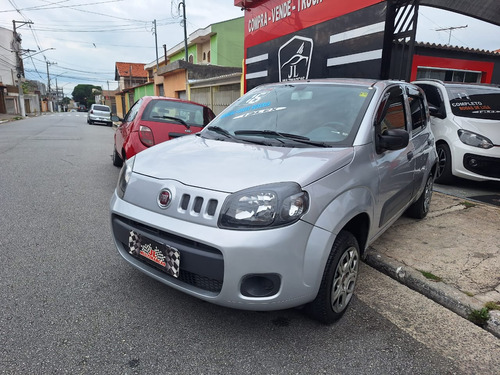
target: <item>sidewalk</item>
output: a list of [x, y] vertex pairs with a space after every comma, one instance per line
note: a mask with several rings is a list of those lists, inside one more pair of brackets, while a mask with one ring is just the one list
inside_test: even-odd
[[[403, 217], [398, 220], [375, 242], [370, 246], [366, 253], [365, 262], [373, 267], [462, 316], [469, 319], [471, 312], [479, 313], [486, 303], [493, 302], [500, 306], [500, 208], [493, 206], [469, 201], [434, 191], [431, 204], [431, 209], [427, 217], [420, 221]], [[483, 327], [500, 339], [500, 310], [489, 310], [490, 317]]]
[[15, 120], [22, 119], [20, 115], [10, 114], [8, 114], [0, 113], [0, 124], [10, 121]]

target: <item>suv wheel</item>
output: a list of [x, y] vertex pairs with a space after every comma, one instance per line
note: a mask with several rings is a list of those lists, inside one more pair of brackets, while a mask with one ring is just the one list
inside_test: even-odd
[[434, 179], [432, 173], [428, 178], [425, 185], [424, 190], [418, 200], [415, 202], [407, 209], [406, 214], [410, 217], [418, 219], [422, 219], [427, 216], [430, 208], [430, 204], [432, 196]]
[[444, 143], [436, 144], [436, 149], [438, 156], [438, 166], [436, 172], [436, 177], [435, 182], [442, 184], [449, 184], [453, 182], [453, 175], [451, 169], [451, 164], [452, 162], [450, 149], [448, 145]]
[[318, 294], [314, 301], [306, 306], [306, 310], [311, 317], [325, 324], [330, 324], [341, 318], [345, 312], [353, 296], [358, 274], [360, 255], [359, 246], [355, 237], [349, 232], [345, 231], [341, 231], [336, 238], [327, 262]]

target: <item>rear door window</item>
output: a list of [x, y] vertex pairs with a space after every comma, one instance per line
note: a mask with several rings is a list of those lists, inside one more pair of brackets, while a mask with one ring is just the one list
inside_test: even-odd
[[106, 106], [98, 105], [96, 105], [92, 108], [95, 110], [106, 112], [110, 112], [110, 108]]
[[425, 128], [426, 124], [427, 115], [425, 109], [424, 101], [422, 96], [418, 95], [411, 95], [411, 93], [408, 97], [410, 107], [412, 122], [412, 133], [417, 134]]

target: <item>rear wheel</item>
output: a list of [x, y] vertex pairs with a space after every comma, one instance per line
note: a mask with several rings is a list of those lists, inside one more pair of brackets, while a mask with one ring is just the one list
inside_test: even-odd
[[116, 150], [116, 148], [114, 148], [112, 157], [113, 165], [117, 167], [122, 167], [123, 163], [123, 161], [119, 155]]
[[318, 294], [315, 300], [308, 304], [305, 308], [309, 315], [313, 318], [325, 324], [329, 324], [333, 323], [342, 317], [346, 310], [353, 296], [358, 275], [360, 256], [360, 252], [358, 243], [355, 237], [349, 232], [342, 231], [337, 235], [328, 259], [326, 265]]
[[406, 214], [411, 217], [418, 219], [422, 219], [427, 216], [430, 208], [430, 204], [432, 196], [434, 179], [433, 180], [433, 175], [429, 175], [424, 190], [418, 200], [415, 202], [407, 209]]
[[436, 175], [435, 182], [441, 184], [449, 184], [453, 182], [454, 178], [451, 170], [452, 166], [452, 160], [451, 153], [450, 149], [448, 145], [444, 143], [436, 144], [436, 149], [438, 156], [438, 166], [436, 171]]

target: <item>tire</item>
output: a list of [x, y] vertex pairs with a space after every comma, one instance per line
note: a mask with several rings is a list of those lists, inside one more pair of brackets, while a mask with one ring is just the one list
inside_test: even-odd
[[113, 165], [117, 167], [122, 167], [123, 163], [123, 161], [118, 153], [117, 154], [116, 148], [114, 148], [112, 157]]
[[337, 236], [334, 243], [326, 264], [318, 294], [312, 302], [305, 306], [305, 311], [314, 319], [324, 324], [332, 324], [341, 318], [345, 312], [353, 296], [359, 270], [360, 254], [359, 246], [355, 237], [349, 232], [343, 230]]
[[436, 175], [435, 182], [441, 184], [451, 184], [455, 180], [451, 170], [452, 164], [452, 159], [450, 150], [449, 146], [445, 143], [436, 144], [436, 148], [438, 156], [438, 166], [436, 170]]
[[429, 211], [432, 195], [433, 189], [434, 179], [432, 174], [430, 174], [426, 182], [424, 189], [422, 193], [416, 202], [415, 202], [407, 209], [406, 214], [408, 216], [417, 219], [422, 219], [426, 217]]

